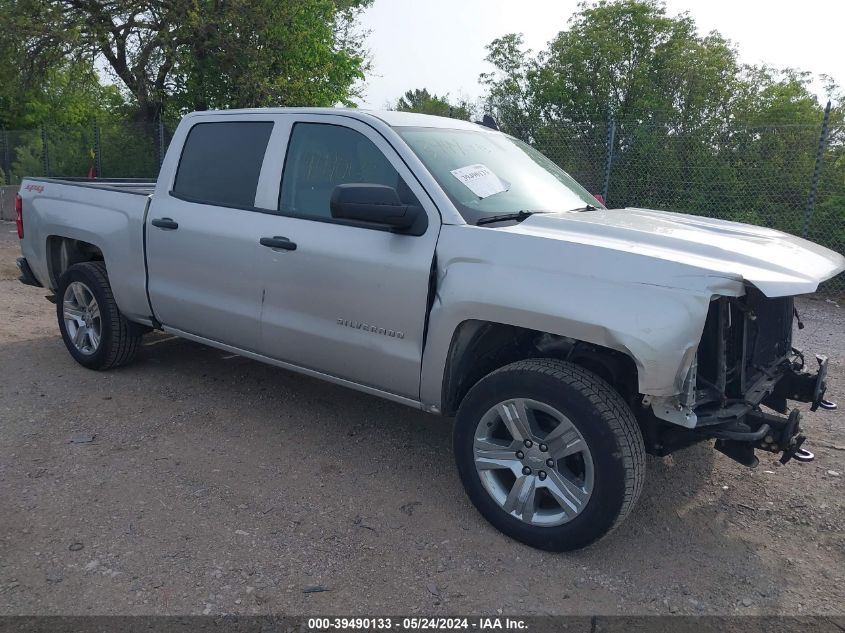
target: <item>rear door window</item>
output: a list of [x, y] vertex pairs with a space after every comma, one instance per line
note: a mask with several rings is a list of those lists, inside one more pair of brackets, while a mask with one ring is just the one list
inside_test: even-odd
[[220, 122], [200, 123], [192, 126], [184, 145], [172, 192], [175, 196], [191, 201], [226, 206], [253, 208], [260, 171], [273, 126], [273, 122], [257, 121]]

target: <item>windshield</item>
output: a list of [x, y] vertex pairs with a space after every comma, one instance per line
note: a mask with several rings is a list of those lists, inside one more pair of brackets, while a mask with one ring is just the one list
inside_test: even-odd
[[597, 200], [570, 176], [542, 154], [521, 141], [506, 135], [483, 131], [435, 128], [397, 127], [397, 131], [432, 174], [468, 223], [475, 224], [479, 219], [493, 215], [523, 211], [569, 211], [589, 205], [601, 207]]

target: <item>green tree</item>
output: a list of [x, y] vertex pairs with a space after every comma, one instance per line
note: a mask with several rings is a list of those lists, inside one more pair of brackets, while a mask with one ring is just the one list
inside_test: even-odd
[[736, 52], [716, 33], [699, 37], [693, 19], [685, 13], [675, 17], [668, 16], [664, 5], [656, 0], [623, 0], [618, 2], [600, 2], [594, 5], [582, 4], [580, 11], [573, 16], [568, 29], [558, 34], [539, 58], [533, 89], [543, 113], [547, 118], [577, 121], [613, 116], [622, 119], [645, 115], [663, 117], [669, 114], [676, 122], [697, 121], [717, 113], [729, 102], [737, 70]]
[[544, 51], [535, 56], [523, 49], [521, 35], [511, 34], [494, 40], [488, 47], [487, 59], [496, 70], [480, 77], [487, 90], [487, 101], [503, 121], [512, 121], [514, 125], [533, 127], [541, 121], [584, 123], [607, 120], [610, 115], [622, 120], [637, 118], [672, 120], [680, 125], [696, 125], [724, 114], [734, 92], [738, 67], [735, 50], [715, 32], [701, 38], [697, 34], [694, 21], [687, 13], [673, 18], [668, 16], [664, 5], [656, 0], [621, 0], [616, 2], [582, 3], [578, 12], [570, 20], [568, 29], [559, 33]]
[[102, 127], [109, 125], [125, 117], [128, 106], [116, 86], [102, 84], [94, 70], [84, 64], [76, 63], [44, 69], [39, 82], [0, 83], [0, 122], [6, 130], [27, 130], [7, 132], [12, 183], [19, 182], [21, 177], [29, 175], [42, 175], [44, 171], [42, 153], [43, 144], [40, 129], [45, 128], [47, 132], [50, 173], [54, 175], [85, 176], [94, 163], [94, 120]]
[[495, 68], [494, 72], [480, 74], [479, 82], [488, 89], [485, 100], [488, 109], [495, 113], [499, 125], [513, 134], [529, 139], [536, 131], [541, 118], [533, 87], [538, 67], [530, 49], [523, 49], [524, 43], [522, 34], [508, 34], [491, 42], [487, 47], [488, 54], [485, 60]]
[[0, 0], [0, 28], [19, 37], [18, 58], [28, 62], [22, 72], [35, 74], [68, 59], [91, 64], [101, 60], [134, 101], [138, 121], [151, 122], [157, 119], [168, 100], [181, 109], [216, 107], [272, 105], [331, 105], [349, 100], [368, 65], [362, 46], [363, 34], [356, 31], [357, 14], [373, 0], [216, 0], [209, 2], [193, 0]]
[[2, 106], [0, 113], [0, 124], [10, 129], [28, 129], [44, 125], [71, 126], [89, 122], [94, 119], [105, 121], [122, 118], [126, 114], [127, 105], [118, 88], [113, 85], [104, 85], [90, 65], [75, 63], [46, 69], [37, 82], [17, 83], [0, 83], [0, 102]]
[[11, 184], [19, 183], [22, 178], [28, 176], [39, 176], [43, 175], [43, 164], [41, 150], [41, 141], [40, 136], [37, 132], [33, 131], [19, 138], [15, 148], [14, 159], [11, 166], [12, 174]]
[[455, 103], [450, 103], [448, 95], [440, 96], [430, 93], [426, 88], [409, 90], [401, 97], [397, 101], [393, 107], [396, 111], [414, 112], [454, 118], [469, 121], [474, 112], [472, 105], [466, 100], [462, 99]]
[[354, 87], [369, 67], [362, 44], [362, 37], [353, 30], [358, 11], [372, 0], [337, 2], [330, 0], [237, 0], [232, 2], [199, 4], [188, 11], [182, 28], [188, 32], [187, 43], [178, 50], [172, 75], [174, 84], [172, 98], [182, 110], [202, 110], [210, 108], [276, 106], [330, 106], [340, 103], [352, 105], [351, 97], [358, 95]]
[[[690, 14], [670, 16], [659, 0], [602, 0], [592, 4], [582, 3], [568, 25], [538, 54], [525, 49], [521, 35], [509, 34], [490, 42], [487, 59], [495, 70], [480, 76], [488, 109], [492, 110], [505, 130], [534, 144], [595, 192], [603, 189], [607, 159], [607, 144], [613, 131], [612, 162], [608, 201], [613, 206], [633, 205], [690, 212], [765, 225], [800, 234], [814, 166], [823, 110], [811, 88], [810, 73], [739, 64], [737, 50], [716, 32], [700, 35]], [[809, 237], [838, 250], [845, 250], [845, 131], [840, 88], [828, 80], [827, 90], [835, 105], [831, 114], [831, 131]]]

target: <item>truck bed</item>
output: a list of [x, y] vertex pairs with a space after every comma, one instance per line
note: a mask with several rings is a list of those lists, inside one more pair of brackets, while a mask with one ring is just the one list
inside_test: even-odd
[[146, 293], [146, 265], [144, 257], [144, 224], [147, 207], [155, 188], [155, 180], [124, 179], [51, 178], [23, 178], [20, 190], [24, 231], [21, 250], [34, 276], [42, 286], [55, 290], [59, 279], [51, 275], [50, 262], [63, 258], [74, 258], [75, 241], [81, 242], [99, 250], [108, 265], [112, 290], [121, 308], [128, 317], [143, 322], [151, 313]]
[[154, 191], [156, 184], [156, 179], [142, 179], [126, 178], [122, 179], [100, 178], [72, 177], [39, 177], [31, 178], [29, 176], [26, 180], [30, 181], [54, 183], [114, 191], [143, 195], [151, 195]]

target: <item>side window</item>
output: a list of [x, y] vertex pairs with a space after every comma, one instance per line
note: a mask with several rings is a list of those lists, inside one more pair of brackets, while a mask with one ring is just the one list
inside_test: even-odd
[[241, 207], [253, 207], [260, 171], [273, 126], [273, 122], [253, 121], [234, 121], [226, 122], [199, 123], [192, 127], [184, 144], [172, 193], [192, 201]]
[[352, 129], [336, 125], [315, 123], [296, 123], [293, 128], [287, 152], [280, 191], [279, 208], [281, 212], [302, 217], [331, 218], [330, 200], [334, 186], [347, 183], [366, 183], [386, 185], [396, 189], [403, 203], [419, 205], [418, 200], [378, 147], [362, 134]]

